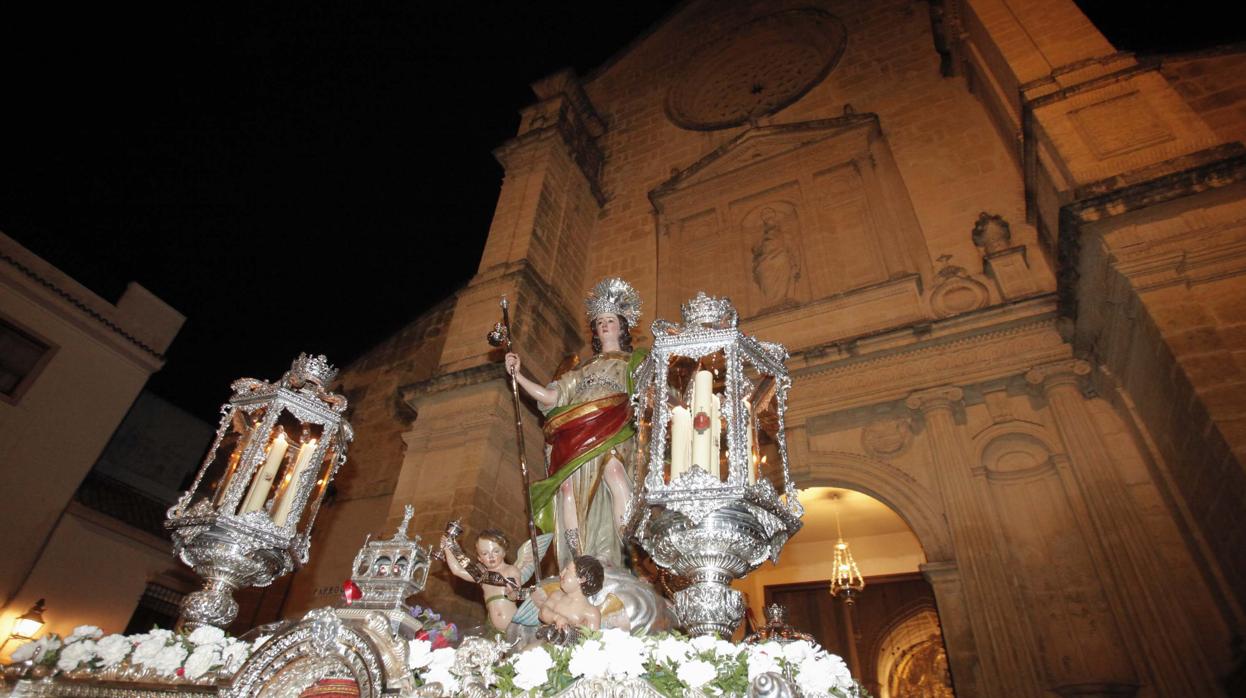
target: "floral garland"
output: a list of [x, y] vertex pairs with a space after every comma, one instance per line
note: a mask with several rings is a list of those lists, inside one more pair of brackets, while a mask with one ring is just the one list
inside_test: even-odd
[[[694, 689], [710, 695], [745, 696], [751, 682], [765, 672], [775, 672], [794, 682], [806, 698], [864, 698], [867, 694], [852, 677], [844, 660], [805, 640], [783, 643], [771, 641], [753, 645], [737, 645], [708, 635], [690, 639], [674, 633], [637, 637], [620, 630], [610, 629], [585, 633], [577, 644], [568, 648], [544, 644], [506, 657], [484, 680], [499, 695], [551, 696], [582, 679], [643, 679], [664, 696], [677, 698]], [[454, 647], [433, 648], [429, 640], [415, 639], [409, 642], [409, 666], [419, 685], [440, 684], [443, 695], [455, 695], [464, 685], [463, 663], [456, 660]]]
[[61, 673], [77, 676], [107, 679], [131, 679], [152, 678], [160, 680], [210, 684], [221, 674], [228, 675], [237, 671], [255, 649], [270, 638], [263, 636], [251, 643], [228, 637], [221, 629], [205, 626], [185, 634], [157, 628], [146, 633], [130, 635], [113, 634], [105, 636], [99, 627], [85, 625], [76, 627], [66, 639], [52, 633], [16, 648], [11, 656], [11, 663], [4, 671], [6, 678], [40, 678]]

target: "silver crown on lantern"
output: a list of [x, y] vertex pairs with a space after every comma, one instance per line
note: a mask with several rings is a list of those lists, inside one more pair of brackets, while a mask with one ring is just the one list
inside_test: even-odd
[[302, 352], [292, 363], [290, 369], [283, 378], [283, 383], [296, 388], [306, 384], [310, 384], [323, 388], [332, 382], [338, 374], [338, 369], [330, 364], [325, 355], [311, 356]]
[[681, 315], [685, 327], [698, 326], [723, 329], [736, 327], [738, 323], [738, 314], [728, 298], [724, 297], [720, 298], [708, 296], [702, 291], [689, 301], [681, 305]]
[[622, 316], [627, 322], [629, 327], [636, 327], [641, 315], [641, 299], [633, 287], [621, 278], [609, 277], [597, 283], [585, 300], [586, 315], [590, 322], [602, 315], [611, 314]]

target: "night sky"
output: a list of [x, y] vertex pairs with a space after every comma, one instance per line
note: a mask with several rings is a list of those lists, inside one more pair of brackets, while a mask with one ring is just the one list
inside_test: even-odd
[[[149, 382], [150, 389], [212, 423], [235, 377], [278, 378], [299, 351], [323, 353], [342, 366], [467, 281], [474, 274], [503, 174], [490, 151], [516, 133], [518, 110], [533, 100], [528, 84], [568, 64], [585, 75], [665, 15], [674, 1], [441, 3], [364, 1], [335, 3], [86, 3], [69, 6], [47, 2], [0, 10], [0, 95], [0, 229], [112, 302], [130, 280], [138, 281], [189, 317], [168, 353], [168, 365]], [[1216, 3], [1082, 1], [1083, 8], [1117, 46], [1145, 53], [1195, 49], [1242, 39], [1244, 30]]]

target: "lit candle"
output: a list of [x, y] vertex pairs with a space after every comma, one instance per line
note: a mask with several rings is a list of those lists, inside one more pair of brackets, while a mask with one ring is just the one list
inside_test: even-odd
[[318, 441], [313, 438], [301, 447], [293, 467], [283, 483], [283, 488], [271, 517], [274, 523], [278, 525], [284, 525], [294, 501], [298, 485], [302, 475], [312, 461], [313, 454], [317, 447]]
[[711, 461], [713, 445], [713, 435], [711, 430], [712, 388], [713, 377], [711, 372], [702, 370], [695, 374], [692, 410], [692, 424], [693, 428], [692, 445], [692, 465], [701, 467], [705, 472], [717, 476], [718, 472], [717, 466], [711, 468]]
[[288, 448], [288, 444], [284, 432], [280, 432], [269, 447], [268, 456], [262, 467], [257, 471], [243, 504], [239, 509], [239, 513], [246, 513], [261, 510], [271, 489], [274, 478], [282, 462]]
[[688, 409], [682, 406], [676, 406], [671, 411], [670, 434], [671, 453], [670, 480], [673, 481], [690, 467], [692, 438], [692, 418]]

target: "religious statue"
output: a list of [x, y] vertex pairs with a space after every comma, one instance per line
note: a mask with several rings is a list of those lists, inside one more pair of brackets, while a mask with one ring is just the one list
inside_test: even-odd
[[604, 579], [604, 571], [600, 562], [591, 556], [583, 555], [576, 558], [560, 572], [558, 588], [550, 592], [540, 609], [540, 620], [561, 630], [576, 628], [601, 629], [602, 611], [587, 598], [601, 590]]
[[789, 247], [787, 237], [784, 230], [782, 217], [774, 208], [767, 206], [761, 210], [762, 234], [761, 240], [752, 248], [753, 256], [753, 278], [762, 292], [764, 308], [768, 309], [782, 306], [791, 302], [794, 284], [800, 277], [800, 269], [795, 257]]
[[546, 532], [556, 532], [557, 560], [562, 567], [581, 554], [592, 555], [610, 567], [622, 565], [622, 540], [620, 531], [631, 494], [631, 479], [627, 469], [633, 457], [635, 430], [630, 410], [631, 372], [644, 356], [643, 351], [632, 351], [630, 329], [639, 321], [641, 300], [633, 288], [621, 278], [607, 278], [595, 286], [585, 303], [592, 336], [593, 358], [543, 386], [521, 374], [521, 358], [515, 353], [506, 354], [506, 366], [525, 393], [534, 399], [545, 414], [544, 434], [548, 447], [546, 477], [531, 485], [532, 509], [537, 525]]
[[[452, 553], [450, 540], [443, 538], [441, 544], [447, 565], [454, 575], [469, 582], [479, 583], [484, 596], [484, 603], [491, 623], [496, 630], [505, 631], [517, 609], [515, 601], [507, 596], [505, 587], [474, 579]], [[475, 545], [478, 562], [485, 570], [497, 573], [517, 584], [520, 579], [520, 573], [515, 565], [506, 563], [505, 558], [509, 548], [509, 542], [505, 534], [499, 529], [489, 528], [481, 532], [477, 537]]]

